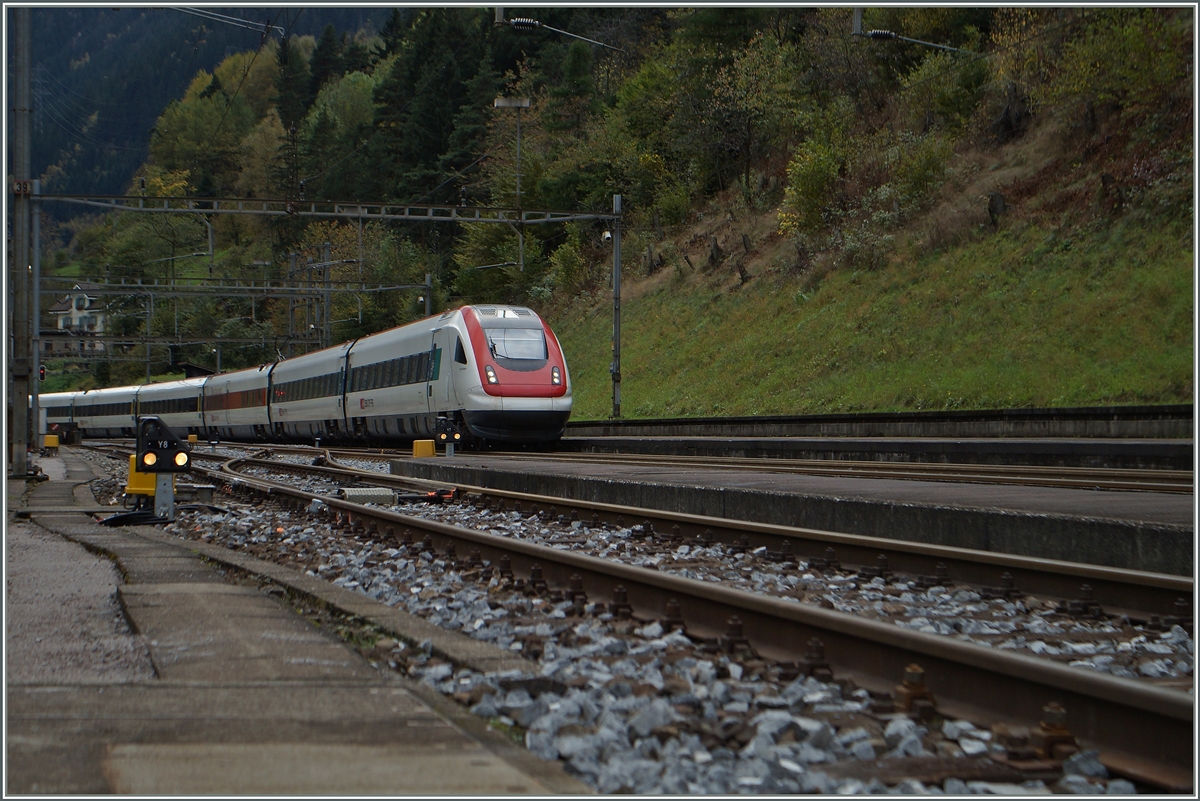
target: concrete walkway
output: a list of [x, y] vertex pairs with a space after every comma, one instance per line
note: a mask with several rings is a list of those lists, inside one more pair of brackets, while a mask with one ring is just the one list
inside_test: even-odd
[[[141, 638], [152, 666], [152, 677], [70, 674], [69, 680], [10, 675], [7, 687], [7, 793], [83, 794], [116, 792], [151, 795], [175, 794], [396, 795], [589, 792], [554, 763], [545, 763], [485, 728], [485, 723], [429, 690], [373, 667], [336, 636], [315, 626], [292, 610], [280, 596], [228, 580], [220, 564], [201, 557], [189, 544], [151, 528], [109, 529], [95, 524], [86, 513], [97, 508], [85, 483], [92, 473], [82, 460], [65, 452], [50, 479], [29, 489], [9, 484], [9, 520], [28, 517], [35, 526], [75, 542], [76, 566], [95, 561], [96, 552], [113, 559], [123, 577], [115, 592], [133, 635]], [[9, 631], [61, 615], [66, 605], [97, 601], [65, 597], [9, 607]], [[360, 596], [354, 602], [365, 615], [388, 619], [392, 629], [425, 624]], [[12, 557], [24, 583], [39, 580], [36, 547]], [[67, 571], [60, 553], [46, 570]], [[512, 658], [499, 652], [477, 656], [499, 662]], [[340, 589], [325, 584], [336, 603]], [[269, 573], [285, 569], [260, 563]], [[444, 643], [443, 653], [459, 646]]]

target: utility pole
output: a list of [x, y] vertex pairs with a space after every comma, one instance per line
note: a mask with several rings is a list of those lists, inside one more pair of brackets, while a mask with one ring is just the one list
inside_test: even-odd
[[40, 193], [40, 180], [34, 179], [32, 183], [33, 190], [32, 203], [32, 275], [31, 298], [31, 422], [31, 433], [35, 444], [40, 443], [40, 413], [39, 408], [41, 349], [40, 328], [40, 223], [41, 205], [37, 198]]
[[[287, 357], [291, 358], [294, 353], [295, 321], [295, 297], [289, 294], [288, 299], [288, 350]], [[297, 253], [288, 253], [289, 263], [287, 276], [289, 286], [294, 279], [297, 263]]]
[[323, 334], [321, 348], [327, 347], [332, 344], [332, 325], [330, 279], [331, 281], [331, 242], [325, 242], [323, 246], [323, 263], [324, 284], [323, 299]]
[[13, 264], [10, 273], [13, 284], [13, 305], [10, 316], [11, 358], [9, 366], [12, 378], [11, 409], [11, 476], [22, 480], [28, 475], [29, 419], [29, 389], [31, 374], [29, 312], [30, 229], [31, 157], [31, 44], [29, 7], [17, 7], [13, 9], [15, 26], [14, 71], [15, 103], [12, 108], [14, 137], [13, 168]]
[[149, 384], [151, 380], [151, 364], [152, 360], [151, 339], [152, 334], [151, 329], [154, 301], [154, 294], [147, 292], [148, 299], [146, 325], [146, 335], [147, 339], [146, 346], [146, 383]]
[[613, 358], [610, 368], [612, 375], [612, 418], [617, 419], [621, 418], [621, 373], [620, 350], [621, 275], [621, 227], [622, 195], [613, 195], [613, 212], [614, 216], [612, 233], [613, 245], [613, 335], [612, 350]]
[[518, 258], [519, 270], [523, 272], [523, 219], [521, 193], [521, 109], [530, 107], [530, 98], [511, 98], [497, 97], [494, 101], [494, 108], [516, 108], [516, 205], [518, 213], [517, 229], [519, 251]]

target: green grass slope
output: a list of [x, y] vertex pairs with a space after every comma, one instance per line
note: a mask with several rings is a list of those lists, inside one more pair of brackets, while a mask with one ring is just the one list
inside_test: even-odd
[[[1113, 221], [1100, 218], [1071, 231], [1020, 220], [941, 252], [870, 271], [836, 270], [807, 290], [804, 282], [766, 273], [731, 291], [673, 273], [623, 303], [623, 417], [654, 417], [1016, 407], [1040, 407], [1189, 402], [1193, 399], [1193, 244], [1189, 220], [1156, 224], [1152, 216], [1134, 215]], [[574, 419], [601, 419], [611, 414], [611, 305], [601, 302], [589, 309], [550, 317], [566, 353], [574, 386]]]

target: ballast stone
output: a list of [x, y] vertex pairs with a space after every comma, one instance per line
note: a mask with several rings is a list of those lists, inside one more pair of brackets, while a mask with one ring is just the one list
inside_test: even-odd
[[1092, 778], [1104, 779], [1108, 778], [1108, 771], [1098, 758], [1099, 753], [1098, 749], [1089, 749], [1075, 754], [1063, 761], [1062, 767], [1064, 774], [1082, 776]]

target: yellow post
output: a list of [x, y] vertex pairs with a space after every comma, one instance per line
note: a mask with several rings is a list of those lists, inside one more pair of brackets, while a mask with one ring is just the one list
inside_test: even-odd
[[198, 435], [194, 434], [189, 434], [187, 440], [189, 444], [198, 444]]
[[434, 440], [415, 440], [413, 444], [413, 457], [417, 458], [436, 457], [436, 446]]
[[154, 496], [156, 488], [156, 478], [154, 474], [139, 472], [136, 468], [136, 454], [130, 454], [129, 459], [129, 470], [127, 484], [124, 490], [126, 495], [133, 495]]

